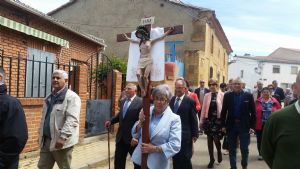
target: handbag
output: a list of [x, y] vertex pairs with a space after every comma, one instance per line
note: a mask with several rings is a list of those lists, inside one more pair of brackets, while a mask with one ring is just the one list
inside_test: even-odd
[[223, 140], [222, 149], [224, 150], [228, 150], [229, 148], [228, 144], [228, 140], [227, 135], [225, 135]]

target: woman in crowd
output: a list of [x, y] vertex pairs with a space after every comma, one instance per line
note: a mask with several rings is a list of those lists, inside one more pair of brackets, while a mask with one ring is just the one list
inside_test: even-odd
[[201, 105], [199, 101], [198, 97], [196, 93], [190, 91], [189, 89], [190, 87], [188, 81], [185, 80], [187, 87], [185, 91], [185, 95], [186, 95], [192, 98], [195, 102], [196, 104], [196, 109], [198, 114], [199, 112], [199, 116], [200, 118], [200, 113]]
[[207, 140], [208, 150], [210, 158], [210, 161], [207, 167], [209, 168], [213, 168], [214, 166], [215, 159], [214, 158], [214, 149], [213, 142], [214, 142], [217, 149], [218, 155], [218, 162], [221, 163], [222, 159], [221, 147], [221, 143], [220, 141], [222, 138], [223, 134], [221, 131], [221, 122], [220, 117], [222, 106], [223, 101], [224, 93], [220, 92], [218, 92], [218, 84], [216, 80], [212, 79], [210, 79], [208, 84], [211, 92], [207, 93], [204, 97], [201, 113], [200, 122], [200, 126], [204, 131], [207, 136]]
[[263, 160], [263, 157], [262, 159], [260, 151], [261, 149], [261, 145], [262, 133], [264, 125], [267, 121], [271, 113], [272, 113], [278, 110], [279, 109], [281, 109], [281, 105], [279, 103], [276, 99], [277, 98], [272, 97], [271, 93], [272, 89], [270, 85], [269, 87], [264, 87], [262, 90], [262, 96], [256, 100], [255, 104], [256, 106], [256, 129], [257, 143], [257, 147], [259, 154], [258, 160]]
[[167, 85], [158, 85], [152, 92], [154, 106], [150, 108], [150, 122], [149, 126], [150, 142], [149, 144], [143, 143], [141, 139], [142, 126], [145, 119], [144, 113], [141, 111], [138, 122], [136, 122], [132, 129], [132, 134], [133, 138], [139, 139], [139, 143], [133, 153], [132, 158], [134, 165], [134, 169], [140, 169], [142, 153], [148, 153], [147, 167], [150, 169], [169, 169], [170, 167], [169, 159], [177, 153], [179, 152], [181, 145], [181, 121], [179, 116], [172, 112], [169, 106], [169, 102], [172, 96], [170, 89]]

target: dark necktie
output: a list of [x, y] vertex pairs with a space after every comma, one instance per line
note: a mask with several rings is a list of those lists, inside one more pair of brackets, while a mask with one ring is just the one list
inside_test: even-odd
[[179, 106], [180, 98], [177, 98], [174, 106], [174, 113], [177, 113]]
[[125, 103], [124, 104], [122, 112], [123, 110], [123, 119], [125, 117], [127, 110], [129, 106], [130, 99], [126, 99]]

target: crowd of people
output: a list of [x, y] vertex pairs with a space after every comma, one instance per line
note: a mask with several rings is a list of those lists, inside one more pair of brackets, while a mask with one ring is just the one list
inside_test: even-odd
[[[281, 155], [285, 155], [290, 156], [287, 150], [279, 149], [283, 152], [277, 152], [277, 144], [276, 139], [280, 140], [280, 135], [291, 135], [290, 138], [297, 137], [294, 133], [290, 133], [283, 127], [275, 131], [277, 129], [276, 125], [283, 125], [289, 122], [281, 121], [274, 113], [283, 118], [295, 116], [295, 113], [283, 115], [282, 111], [300, 111], [300, 106], [293, 103], [297, 102], [297, 92], [300, 88], [297, 85], [297, 81], [292, 85], [292, 89], [288, 88], [284, 90], [278, 86], [276, 79], [270, 84], [264, 86], [259, 80], [253, 89], [247, 89], [245, 83], [239, 78], [229, 80], [227, 84], [223, 83], [219, 84], [217, 80], [211, 78], [208, 82], [207, 89], [204, 80], [200, 80], [199, 85], [194, 91], [189, 88], [189, 83], [183, 78], [178, 78], [175, 82], [175, 95], [171, 97], [172, 90], [166, 85], [160, 85], [152, 89], [152, 96], [153, 102], [150, 112], [150, 123], [149, 127], [150, 139], [150, 144], [142, 143], [141, 139], [142, 131], [142, 126], [145, 119], [142, 108], [142, 103], [136, 104], [137, 112], [129, 109], [123, 110], [127, 107], [126, 100], [136, 97], [137, 87], [133, 84], [128, 84], [125, 89], [125, 95], [128, 97], [123, 98], [120, 105], [120, 111], [117, 116], [106, 122], [106, 127], [110, 127], [110, 125], [116, 123], [115, 119], [118, 118], [119, 126], [116, 143], [116, 155], [121, 154], [119, 151], [118, 135], [121, 135], [132, 142], [127, 141], [127, 147], [133, 150], [133, 154], [129, 150], [135, 169], [141, 169], [141, 157], [142, 153], [149, 153], [147, 167], [151, 169], [159, 168], [166, 169], [170, 168], [170, 160], [173, 159], [173, 169], [193, 169], [191, 161], [193, 153], [193, 144], [201, 134], [205, 134], [207, 138], [207, 144], [209, 160], [206, 168], [214, 168], [215, 162], [221, 163], [224, 155], [229, 153], [230, 169], [237, 169], [236, 151], [239, 147], [241, 154], [241, 165], [243, 169], [247, 169], [248, 165], [249, 147], [251, 134], [255, 134], [257, 141], [258, 160], [265, 160], [270, 168], [281, 168], [277, 165], [286, 165], [293, 169], [297, 162], [286, 164], [287, 162], [280, 158]], [[128, 151], [125, 151], [121, 160], [115, 160], [115, 169], [124, 169]], [[128, 96], [128, 86], [134, 86], [134, 94]], [[293, 150], [291, 154], [295, 157], [300, 153]], [[216, 147], [218, 157], [214, 157], [214, 147]], [[281, 144], [290, 142], [294, 142], [290, 140], [284, 140]], [[130, 119], [128, 114], [134, 115], [135, 118]], [[300, 87], [300, 75], [298, 75], [298, 82]], [[128, 135], [128, 130], [131, 130], [131, 135]], [[127, 110], [126, 116], [119, 116], [124, 114]], [[293, 147], [285, 145], [284, 147]], [[222, 147], [224, 150], [222, 154]]]
[[[151, 169], [169, 169], [171, 159], [174, 169], [192, 169], [193, 145], [197, 140], [202, 131], [207, 137], [207, 144], [209, 160], [206, 168], [213, 168], [216, 160], [220, 164], [223, 160], [221, 148], [229, 150], [230, 169], [237, 169], [237, 160], [236, 156], [237, 148], [240, 148], [241, 156], [241, 165], [243, 169], [247, 169], [248, 165], [249, 147], [251, 134], [255, 134], [257, 139], [258, 160], [264, 160], [271, 169], [292, 169], [299, 168], [300, 164], [299, 158], [300, 154], [300, 137], [298, 133], [300, 129], [300, 105], [297, 99], [300, 95], [300, 73], [298, 73], [296, 80], [291, 89], [281, 89], [275, 79], [270, 85], [265, 85], [259, 80], [253, 90], [246, 89], [243, 81], [239, 78], [229, 80], [228, 84], [224, 83], [219, 84], [217, 80], [210, 78], [206, 89], [204, 80], [200, 80], [200, 86], [194, 91], [190, 90], [188, 82], [182, 78], [176, 79], [174, 95], [168, 85], [164, 84], [154, 87], [151, 92], [152, 104], [150, 111], [149, 133], [150, 143], [142, 143], [142, 132], [145, 119], [142, 100], [137, 94], [137, 86], [132, 83], [128, 83], [125, 88], [124, 93], [119, 105], [120, 109], [119, 113], [104, 123], [107, 128], [117, 123], [119, 124], [116, 140], [115, 158], [114, 163], [115, 169], [125, 169], [127, 156], [129, 152], [135, 169], [140, 169], [142, 153], [148, 154], [147, 167]], [[53, 90], [50, 95], [46, 97], [43, 110], [39, 135], [40, 153], [38, 168], [53, 168], [54, 162], [61, 168], [70, 168], [74, 145], [78, 143], [79, 135], [79, 118], [81, 102], [80, 97], [75, 93], [67, 88], [68, 74], [62, 70], [55, 70], [52, 75], [52, 82]], [[18, 168], [19, 155], [26, 143], [28, 135], [26, 120], [22, 106], [18, 100], [6, 94], [5, 75], [4, 70], [0, 68], [0, 123], [1, 127], [0, 142], [0, 168]], [[214, 155], [214, 145], [218, 153], [216, 159]]]

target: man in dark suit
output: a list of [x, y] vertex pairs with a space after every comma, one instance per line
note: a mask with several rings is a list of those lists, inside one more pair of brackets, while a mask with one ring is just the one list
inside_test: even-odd
[[198, 122], [197, 118], [196, 113], [195, 101], [193, 100], [189, 97], [184, 94], [185, 92], [186, 86], [187, 88], [185, 81], [181, 79], [177, 79], [175, 83], [175, 95], [171, 100], [169, 104], [172, 111], [178, 115], [179, 115], [181, 119], [182, 131], [181, 147], [180, 152], [173, 157], [173, 168], [176, 169], [192, 169], [192, 165], [191, 161], [193, 148], [193, 142], [197, 141], [198, 135]]
[[135, 84], [130, 83], [126, 85], [125, 91], [126, 99], [121, 100], [121, 105], [119, 113], [109, 121], [105, 121], [105, 125], [108, 129], [112, 124], [119, 123], [119, 126], [116, 137], [116, 143], [115, 156], [114, 163], [115, 169], [125, 169], [126, 163], [126, 159], [128, 152], [131, 156], [133, 152], [136, 144], [137, 144], [137, 140], [132, 139], [131, 130], [135, 122], [138, 121], [139, 113], [141, 111], [142, 107], [142, 100], [140, 97], [136, 96], [136, 92], [137, 88]]
[[272, 94], [277, 100], [280, 104], [282, 103], [285, 98], [284, 92], [282, 88], [278, 87], [278, 83], [277, 80], [273, 80], [272, 83], [273, 87], [273, 91]]
[[203, 99], [205, 94], [209, 92], [210, 92], [208, 88], [205, 88], [205, 82], [204, 80], [200, 80], [200, 84], [199, 88], [197, 88], [196, 87], [195, 92], [197, 95], [201, 106], [203, 103]]
[[242, 89], [242, 82], [240, 78], [238, 78], [233, 81], [233, 87], [234, 91], [226, 93], [224, 96], [223, 104], [221, 113], [222, 131], [228, 135], [229, 154], [231, 169], [236, 169], [236, 158], [237, 138], [241, 139], [240, 140], [240, 148], [242, 156], [242, 160], [241, 162], [243, 169], [247, 169], [248, 161], [249, 148], [248, 147], [250, 143], [250, 133], [254, 133], [255, 125], [255, 118], [256, 120], [255, 113], [256, 115], [254, 100], [252, 94], [248, 92], [244, 92]]

